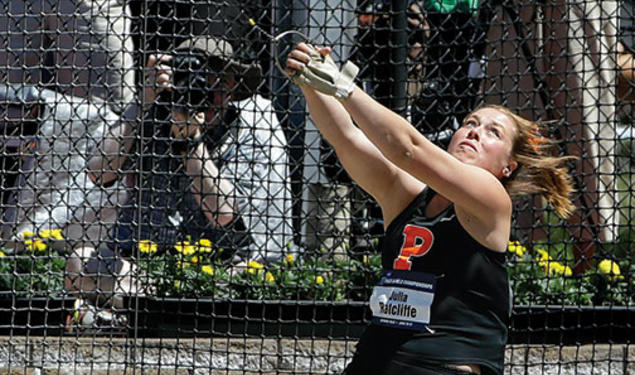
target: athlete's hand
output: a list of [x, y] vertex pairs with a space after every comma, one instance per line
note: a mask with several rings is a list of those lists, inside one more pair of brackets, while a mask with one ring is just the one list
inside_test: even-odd
[[286, 72], [292, 81], [299, 85], [306, 85], [328, 95], [340, 98], [347, 98], [352, 92], [355, 86], [354, 80], [360, 69], [349, 61], [344, 65], [341, 72], [330, 56], [331, 49], [328, 47], [314, 47], [305, 43], [299, 43], [287, 57]]

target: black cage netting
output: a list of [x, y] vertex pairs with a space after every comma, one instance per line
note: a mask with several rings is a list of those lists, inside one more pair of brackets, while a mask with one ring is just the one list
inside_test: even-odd
[[[358, 68], [356, 86], [405, 119], [434, 144], [445, 150], [472, 110], [494, 103], [541, 124], [540, 136], [556, 140], [551, 156], [574, 156], [565, 162], [571, 176], [573, 214], [565, 220], [538, 194], [515, 198], [510, 237], [503, 262], [509, 277], [511, 305], [502, 372], [506, 374], [634, 374], [633, 317], [633, 205], [635, 49], [634, 1], [418, 0], [215, 1], [211, 0], [0, 0], [0, 373], [118, 374], [123, 373], [342, 373], [352, 358], [358, 341], [369, 324], [378, 324], [372, 294], [384, 269], [426, 260], [421, 249], [432, 237], [404, 232], [402, 251], [394, 262], [382, 258], [383, 236], [390, 223], [374, 197], [375, 185], [388, 185], [389, 174], [371, 170], [383, 146], [359, 133], [368, 151], [356, 156], [338, 136], [327, 139], [328, 127], [316, 123], [303, 92], [282, 71], [289, 53], [299, 41], [331, 48], [330, 55], [338, 67], [352, 61]], [[462, 262], [466, 252], [460, 247], [444, 248], [446, 261], [439, 274]], [[471, 281], [489, 278], [481, 268]], [[493, 369], [474, 359], [483, 374]]]

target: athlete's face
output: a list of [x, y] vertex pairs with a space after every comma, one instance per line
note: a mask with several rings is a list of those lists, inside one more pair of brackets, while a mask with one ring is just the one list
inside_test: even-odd
[[515, 125], [512, 119], [504, 113], [494, 108], [483, 108], [469, 115], [464, 121], [462, 126], [455, 133], [448, 148], [448, 152], [463, 162], [486, 169], [500, 179], [510, 176], [517, 164], [513, 159], [511, 154], [513, 143], [517, 133]]

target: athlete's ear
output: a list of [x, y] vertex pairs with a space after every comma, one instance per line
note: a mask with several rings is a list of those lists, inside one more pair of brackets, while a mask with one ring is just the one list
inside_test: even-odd
[[518, 163], [515, 161], [511, 161], [503, 170], [503, 176], [508, 179], [517, 168], [518, 167]]

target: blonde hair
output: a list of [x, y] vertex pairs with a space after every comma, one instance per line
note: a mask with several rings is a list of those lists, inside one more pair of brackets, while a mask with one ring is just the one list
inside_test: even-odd
[[511, 197], [537, 193], [546, 199], [554, 208], [559, 217], [568, 218], [575, 209], [570, 197], [574, 190], [571, 176], [565, 164], [567, 160], [576, 159], [572, 156], [553, 156], [553, 149], [556, 143], [545, 136], [547, 132], [537, 123], [526, 119], [514, 113], [506, 107], [497, 105], [487, 105], [482, 108], [491, 108], [502, 112], [512, 119], [517, 129], [511, 152], [513, 159], [518, 162], [518, 166], [511, 176], [501, 181]]

